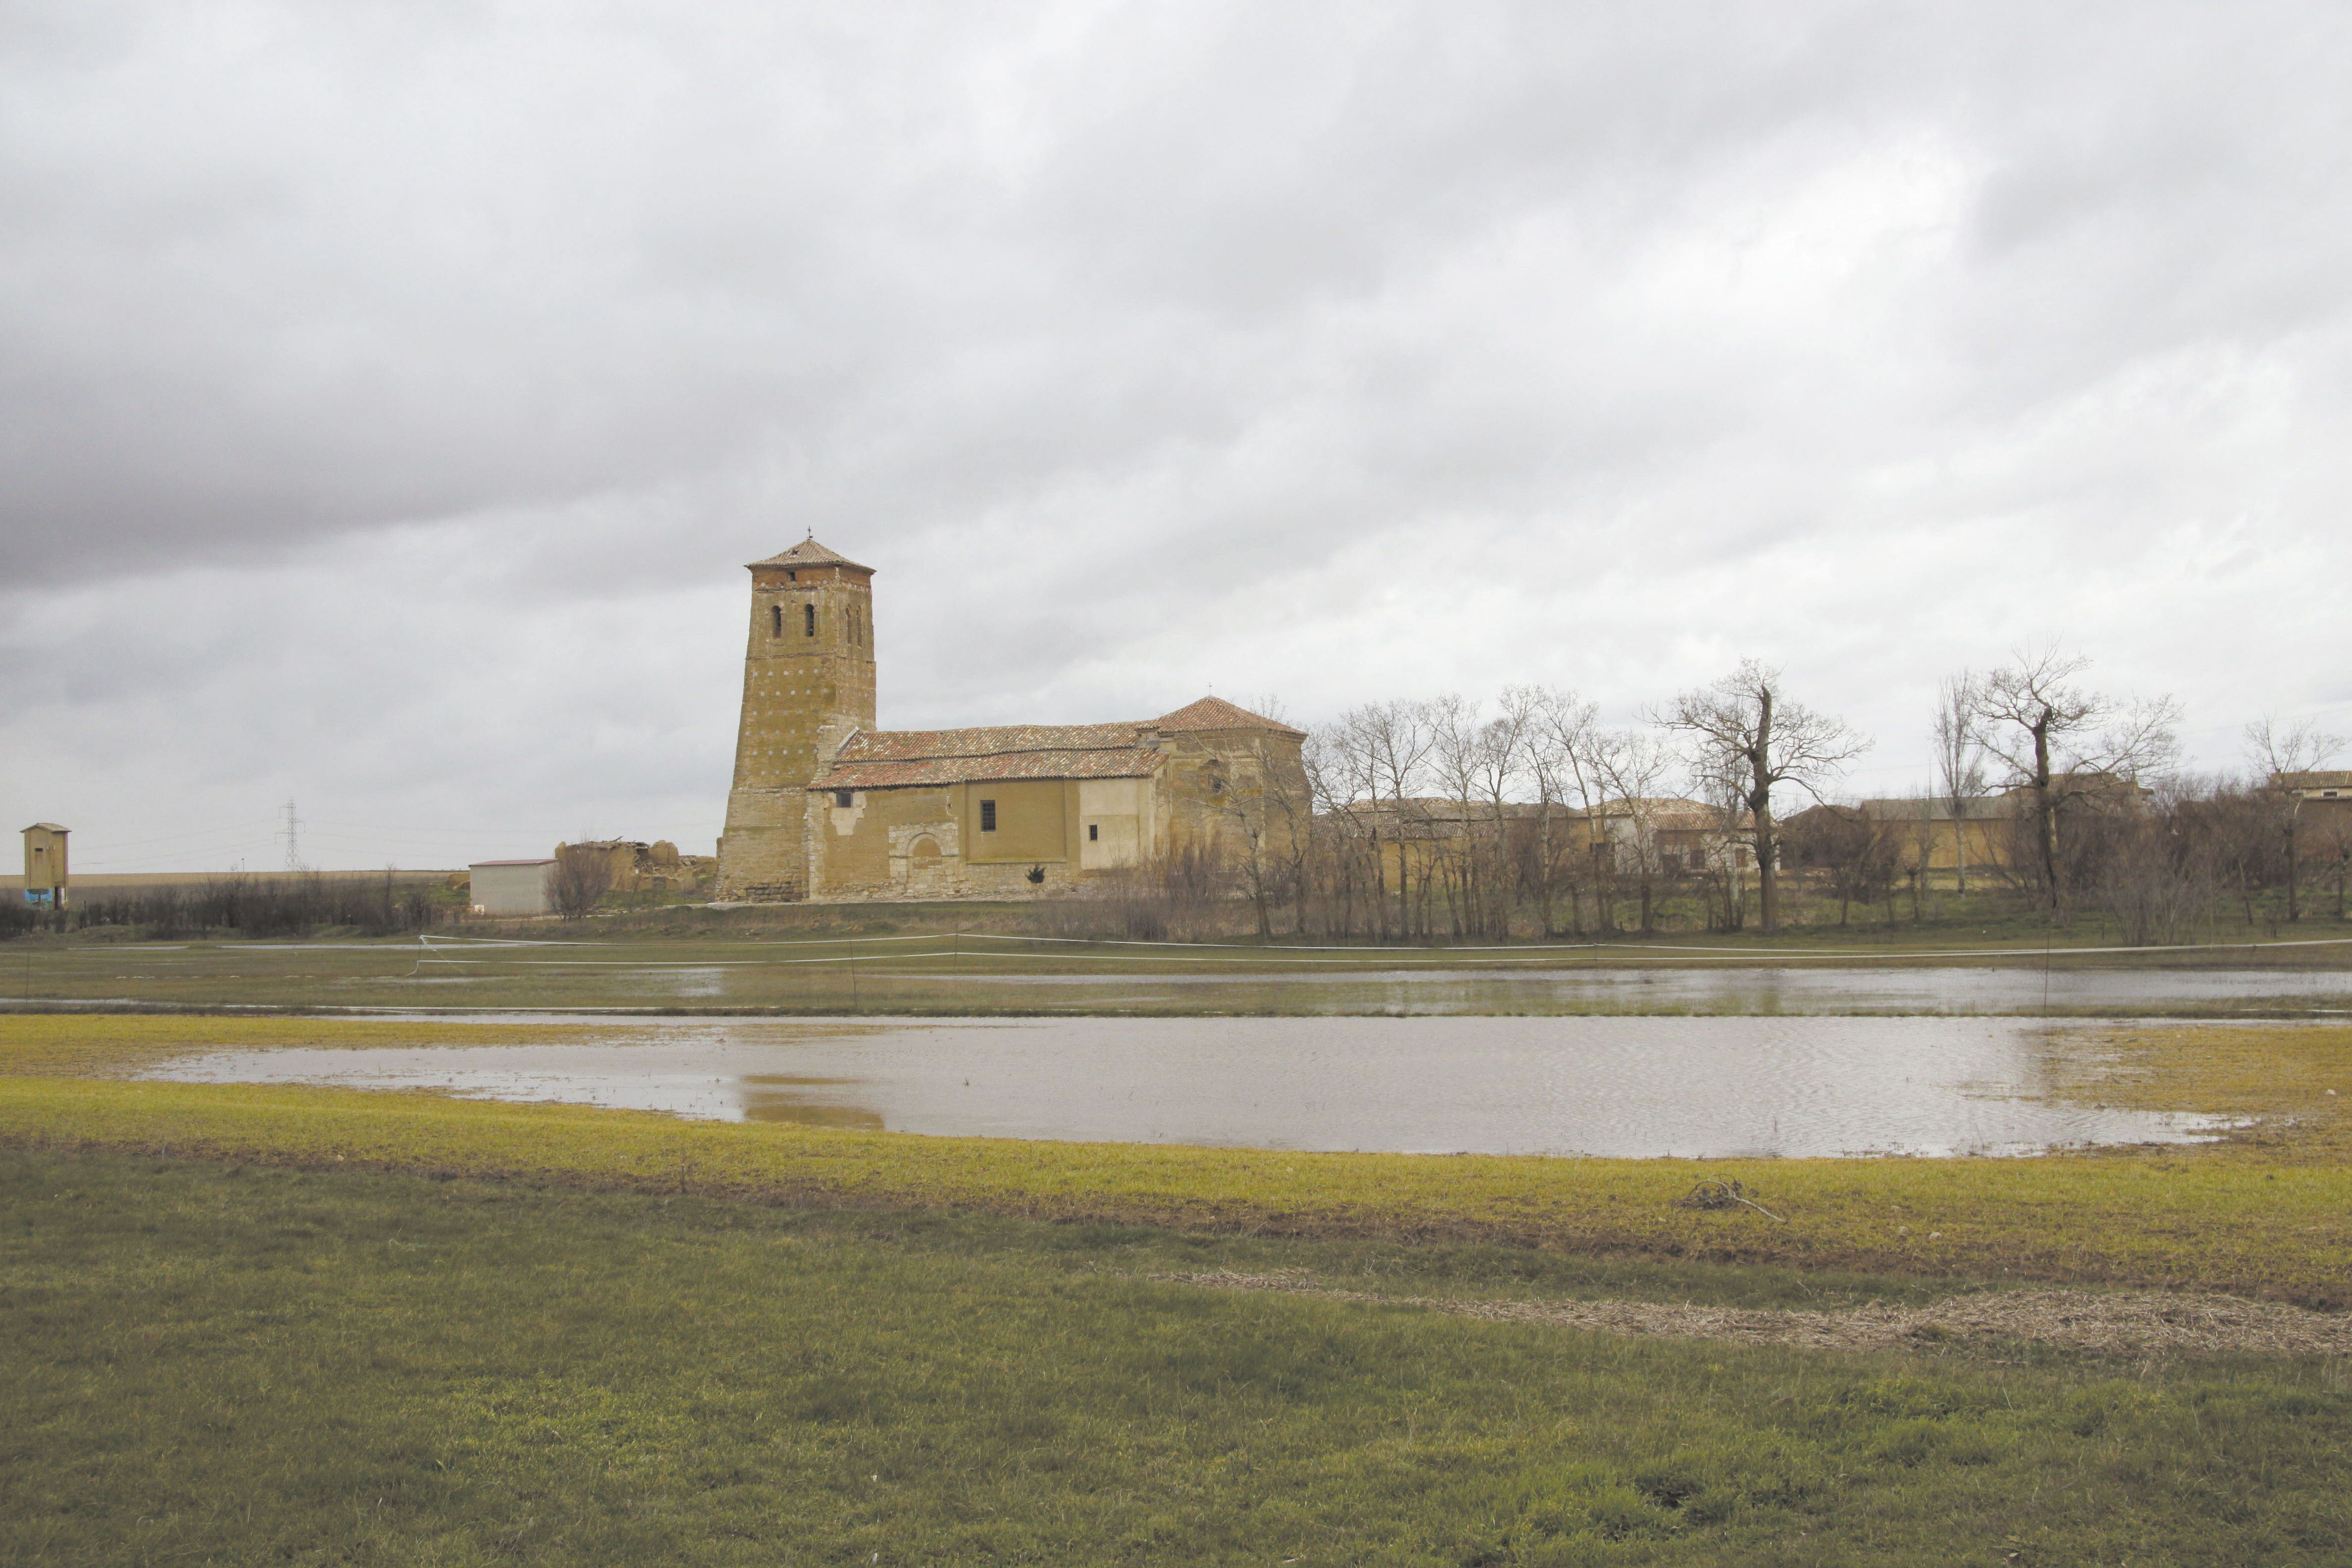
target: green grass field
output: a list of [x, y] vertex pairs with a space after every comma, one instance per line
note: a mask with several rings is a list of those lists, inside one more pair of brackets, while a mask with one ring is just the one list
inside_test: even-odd
[[[2343, 1482], [2352, 1407], [2340, 1363], [2231, 1361], [2126, 1365], [2035, 1355], [1844, 1354], [1630, 1339], [1287, 1296], [1209, 1292], [1135, 1277], [1174, 1255], [1215, 1262], [1223, 1245], [1279, 1264], [1284, 1246], [932, 1213], [798, 1211], [697, 1199], [101, 1153], [1, 1153], [0, 1562], [21, 1563], [2326, 1563], [2342, 1562], [2352, 1522]], [[1745, 1294], [1742, 1270], [1688, 1268], [1658, 1285]], [[1474, 1247], [1422, 1271], [1476, 1274], [1486, 1256]]]
[[[2020, 1160], [1680, 1162], [1417, 1157], [944, 1139], [356, 1090], [139, 1081], [128, 1074], [183, 1053], [234, 1047], [503, 1043], [535, 1026], [413, 1018], [0, 1016], [0, 1564], [793, 1563], [2337, 1563], [2352, 1550], [2352, 1398], [2342, 1353], [2086, 1352], [2049, 1338], [1916, 1338], [1869, 1351], [1632, 1335], [1464, 1315], [1464, 1306], [1569, 1300], [1803, 1313], [2000, 1303], [2055, 1284], [2087, 1315], [2123, 1287], [2230, 1291], [2341, 1310], [2352, 1293], [2352, 1026], [2147, 1025], [2084, 1030], [2049, 1092], [2248, 1118], [2224, 1143]], [[1700, 1175], [1745, 1178], [1787, 1221], [1675, 1206]], [[1204, 1276], [1353, 1291], [1387, 1300], [1186, 1283]]]

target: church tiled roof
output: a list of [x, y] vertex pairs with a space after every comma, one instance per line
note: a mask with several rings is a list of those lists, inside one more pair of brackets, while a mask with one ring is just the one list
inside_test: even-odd
[[873, 569], [852, 561], [817, 542], [812, 536], [775, 555], [749, 564], [755, 567], [781, 566], [789, 568], [830, 565], [845, 567], [870, 574]]
[[866, 731], [850, 738], [830, 770], [809, 787], [819, 789], [864, 789], [1022, 779], [1097, 779], [1151, 776], [1163, 761], [1163, 752], [1140, 742], [1147, 732], [1176, 733], [1257, 729], [1295, 736], [1301, 732], [1214, 697], [1206, 697], [1155, 721], [1068, 726], [1028, 725], [914, 731]]
[[966, 759], [1027, 751], [1075, 752], [1137, 747], [1139, 727], [1131, 722], [1066, 726], [1028, 725], [914, 731], [863, 731], [852, 739], [841, 752], [841, 759], [880, 762], [924, 759]]
[[1137, 725], [1117, 723], [1071, 726], [1013, 726], [923, 731], [867, 731], [851, 737], [829, 771], [811, 786], [824, 789], [862, 789], [1020, 779], [1092, 779], [1149, 776], [1163, 760], [1159, 751], [1139, 745]]
[[1156, 721], [1157, 727], [1166, 732], [1183, 732], [1243, 730], [1262, 730], [1303, 738], [1303, 731], [1253, 712], [1215, 696], [1206, 696]]
[[862, 762], [847, 754], [810, 787], [829, 790], [856, 790], [1014, 780], [1100, 779], [1150, 776], [1163, 759], [1161, 753], [1148, 748], [1068, 752], [1038, 750], [1007, 752], [983, 756], [919, 759], [893, 762]]

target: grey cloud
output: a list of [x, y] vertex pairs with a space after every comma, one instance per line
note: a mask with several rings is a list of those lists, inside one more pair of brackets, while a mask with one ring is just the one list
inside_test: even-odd
[[[488, 763], [585, 815], [595, 803], [541, 757], [583, 747], [622, 814], [682, 811], [722, 786], [740, 563], [808, 528], [885, 571], [886, 708], [908, 721], [1127, 712], [1271, 663], [1303, 716], [1370, 694], [1539, 676], [1589, 683], [1623, 709], [1746, 651], [1822, 670], [1829, 705], [1895, 727], [1940, 669], [2054, 626], [2102, 643], [2115, 686], [2187, 686], [2252, 708], [2342, 700], [2267, 625], [2219, 667], [2140, 626], [2152, 606], [2217, 638], [2222, 605], [2291, 603], [2351, 563], [2321, 535], [2346, 501], [2350, 20], [2322, 5], [2020, 5], [730, 7], [20, 7], [0, 12], [0, 670], [71, 704], [92, 777], [126, 723], [155, 748], [215, 760], [222, 790], [293, 751], [394, 813], [441, 769]], [[287, 713], [346, 707], [372, 726], [223, 718], [260, 689]], [[655, 722], [649, 672], [690, 669], [716, 682]], [[111, 635], [110, 603], [171, 604], [160, 640]], [[361, 605], [343, 616], [276, 616], [279, 592]], [[499, 712], [454, 750], [434, 713]]]

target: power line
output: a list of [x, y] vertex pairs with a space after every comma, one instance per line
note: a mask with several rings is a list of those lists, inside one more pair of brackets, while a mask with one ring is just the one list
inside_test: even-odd
[[299, 836], [302, 824], [298, 818], [296, 802], [289, 797], [283, 808], [283, 826], [280, 833], [285, 844], [285, 869], [289, 872], [300, 872], [303, 868], [299, 846]]
[[[254, 827], [277, 821], [275, 817], [229, 826], [194, 830], [185, 833], [166, 835], [146, 839], [108, 841], [102, 847], [102, 851], [142, 847], [153, 844], [177, 842], [223, 834], [249, 832]], [[83, 858], [81, 852], [77, 852], [77, 859]]]

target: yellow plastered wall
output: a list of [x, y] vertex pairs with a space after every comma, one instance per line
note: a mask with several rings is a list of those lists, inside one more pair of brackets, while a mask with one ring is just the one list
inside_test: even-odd
[[1150, 855], [1150, 780], [1139, 779], [1082, 780], [1078, 785], [1078, 838], [1080, 868], [1093, 870], [1135, 866]]
[[951, 786], [919, 786], [850, 792], [850, 805], [841, 805], [833, 791], [812, 791], [808, 797], [812, 845], [811, 897], [906, 896], [945, 891], [953, 879], [944, 876], [958, 839], [957, 808]]
[[2017, 858], [2019, 828], [2014, 818], [1968, 819], [1959, 823], [1960, 836], [1956, 837], [1951, 821], [1920, 822], [1887, 816], [1881, 822], [1896, 835], [1903, 865], [1917, 866], [1923, 838], [1927, 849], [1926, 863], [1930, 870], [1948, 870], [1957, 868], [1961, 846], [1965, 844], [1969, 869], [2009, 864]]
[[[974, 865], [1019, 861], [1037, 863], [1075, 859], [1077, 782], [1064, 780], [1023, 780], [966, 784], [962, 827], [966, 861]], [[983, 827], [987, 802], [994, 802], [994, 828]]]

